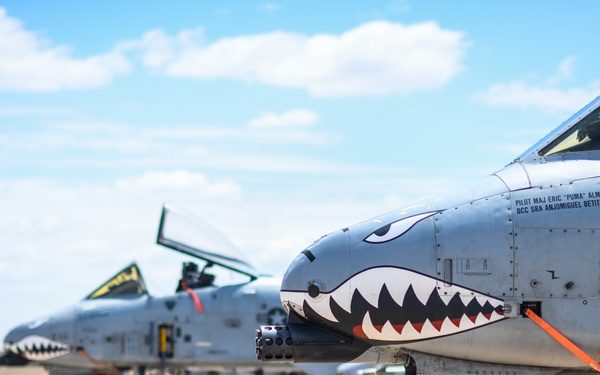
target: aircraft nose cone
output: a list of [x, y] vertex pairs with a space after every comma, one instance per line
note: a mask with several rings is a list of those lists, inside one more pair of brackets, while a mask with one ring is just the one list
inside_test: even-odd
[[3, 347], [4, 355], [0, 357], [0, 366], [19, 366], [26, 365], [29, 361], [19, 352], [17, 346], [13, 344], [24, 337], [26, 327], [23, 325], [14, 328], [8, 333], [4, 340]]
[[2, 361], [8, 361], [12, 363], [19, 363], [19, 357], [27, 361], [34, 361], [41, 362], [63, 356], [70, 352], [71, 348], [69, 343], [57, 341], [52, 339], [56, 332], [63, 332], [68, 333], [72, 326], [71, 309], [64, 313], [55, 314], [51, 317], [42, 318], [29, 323], [20, 325], [12, 329], [5, 338], [4, 345], [5, 356]]
[[13, 352], [17, 353], [13, 350], [14, 348], [14, 344], [24, 338], [29, 334], [29, 330], [26, 325], [22, 324], [22, 325], [17, 326], [9, 331], [4, 340], [4, 352], [7, 353]]
[[341, 283], [340, 277], [348, 273], [350, 266], [350, 256], [351, 248], [347, 230], [341, 230], [323, 237], [301, 252], [290, 265], [282, 281], [282, 290], [286, 290], [300, 292], [305, 292], [315, 296], [321, 293], [330, 291]]
[[288, 312], [294, 312], [302, 316], [307, 317], [303, 307], [308, 303], [314, 308], [320, 310], [319, 306], [327, 303], [326, 295], [343, 283], [345, 276], [350, 272], [351, 258], [351, 242], [347, 228], [330, 234], [317, 241], [299, 254], [289, 267], [283, 279], [281, 289], [281, 297], [282, 303]]
[[19, 366], [26, 365], [29, 361], [19, 353], [18, 348], [14, 344], [24, 337], [26, 328], [25, 325], [21, 325], [12, 329], [7, 335], [4, 340], [3, 347], [4, 355], [0, 357], [0, 366]]

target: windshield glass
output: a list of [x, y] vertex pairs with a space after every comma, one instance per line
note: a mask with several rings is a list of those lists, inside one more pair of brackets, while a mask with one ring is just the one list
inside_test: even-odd
[[549, 155], [578, 151], [600, 150], [600, 107], [592, 112], [569, 130], [540, 151], [539, 156], [551, 156]]

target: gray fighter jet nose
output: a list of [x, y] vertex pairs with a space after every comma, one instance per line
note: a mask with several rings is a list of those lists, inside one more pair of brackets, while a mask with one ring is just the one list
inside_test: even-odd
[[329, 292], [343, 281], [340, 277], [350, 271], [350, 259], [351, 251], [350, 238], [348, 234], [348, 230], [344, 229], [330, 234], [323, 237], [318, 240], [299, 254], [289, 267], [283, 279], [282, 287], [282, 291], [304, 292], [309, 294], [313, 298], [317, 298], [320, 294]]
[[12, 352], [17, 352], [13, 350], [15, 343], [27, 336], [30, 330], [28, 328], [26, 324], [21, 324], [11, 329], [8, 333], [4, 339], [4, 347], [3, 349], [5, 354]]
[[3, 347], [4, 355], [0, 357], [0, 366], [22, 366], [27, 364], [30, 361], [20, 354], [17, 349], [13, 344], [18, 340], [23, 337], [25, 328], [26, 329], [25, 325], [21, 325], [12, 329], [7, 335], [4, 341]]

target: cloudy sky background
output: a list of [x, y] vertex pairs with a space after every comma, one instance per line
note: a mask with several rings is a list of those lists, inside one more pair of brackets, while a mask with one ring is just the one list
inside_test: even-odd
[[426, 1], [287, 2], [179, 1], [174, 3], [135, 1], [39, 2], [4, 0], [0, 7], [0, 194], [0, 336], [16, 325], [52, 312], [81, 299], [111, 275], [134, 260], [139, 263], [152, 295], [173, 293], [184, 257], [154, 244], [162, 203], [168, 202], [198, 214], [230, 238], [260, 271], [280, 277], [295, 255], [319, 236], [428, 196], [433, 196], [488, 175], [504, 166], [600, 93], [599, 54], [592, 28], [600, 10], [598, 2], [525, 1], [510, 3], [502, 1], [470, 2]]

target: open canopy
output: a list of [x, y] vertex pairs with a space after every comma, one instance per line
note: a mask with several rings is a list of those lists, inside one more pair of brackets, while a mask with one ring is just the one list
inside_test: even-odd
[[255, 279], [259, 276], [258, 271], [249, 263], [238, 249], [222, 234], [198, 217], [169, 205], [165, 205], [162, 212], [157, 239], [157, 243], [172, 249], [243, 274]]

